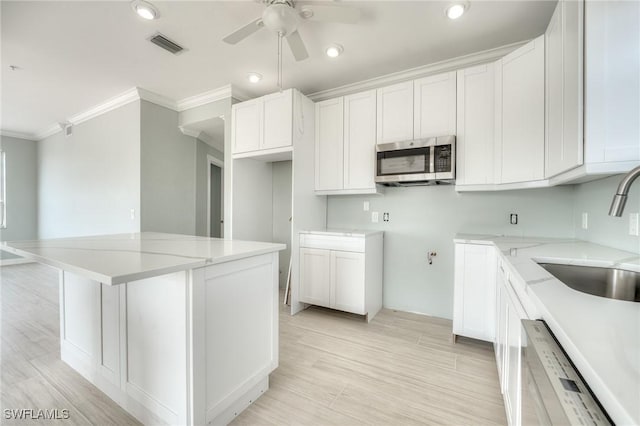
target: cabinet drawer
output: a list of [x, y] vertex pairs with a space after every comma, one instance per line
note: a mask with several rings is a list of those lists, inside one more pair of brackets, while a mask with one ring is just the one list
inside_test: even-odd
[[361, 237], [351, 237], [330, 235], [310, 234], [300, 234], [300, 247], [335, 250], [353, 252], [364, 253], [365, 249], [365, 238]]

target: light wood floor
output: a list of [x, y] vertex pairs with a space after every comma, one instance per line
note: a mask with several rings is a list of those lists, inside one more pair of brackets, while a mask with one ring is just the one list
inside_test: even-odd
[[[352, 425], [371, 424], [388, 425], [411, 424], [481, 425], [506, 424], [492, 348], [488, 344], [460, 338], [457, 344], [451, 344], [451, 321], [383, 309], [369, 325], [360, 317], [318, 308], [311, 308], [292, 317], [283, 309], [280, 316], [280, 366], [270, 377], [270, 390], [233, 421], [237, 425]], [[69, 409], [70, 420], [56, 420], [48, 424], [140, 424], [59, 359], [58, 283], [56, 271], [40, 265], [28, 264], [1, 268], [1, 377], [0, 408]], [[1, 424], [11, 424], [1, 412]], [[19, 425], [34, 424], [24, 421], [15, 421]]]

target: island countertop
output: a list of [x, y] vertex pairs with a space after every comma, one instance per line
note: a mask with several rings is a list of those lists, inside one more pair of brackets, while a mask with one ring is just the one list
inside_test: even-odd
[[184, 270], [192, 269], [282, 250], [287, 247], [283, 244], [221, 239], [183, 235], [149, 232], [26, 241], [3, 242], [0, 249], [53, 267], [76, 273], [85, 277], [110, 285], [114, 285]]

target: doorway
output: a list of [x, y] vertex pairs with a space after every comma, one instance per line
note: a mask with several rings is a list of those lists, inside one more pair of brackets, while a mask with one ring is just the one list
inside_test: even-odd
[[222, 161], [212, 156], [208, 156], [209, 166], [208, 193], [208, 236], [215, 238], [224, 238], [224, 175], [223, 170], [224, 166]]

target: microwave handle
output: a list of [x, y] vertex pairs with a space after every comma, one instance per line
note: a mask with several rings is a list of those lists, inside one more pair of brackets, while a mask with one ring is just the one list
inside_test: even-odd
[[435, 173], [435, 146], [433, 145], [429, 147], [430, 151], [429, 160], [429, 169], [428, 173]]

